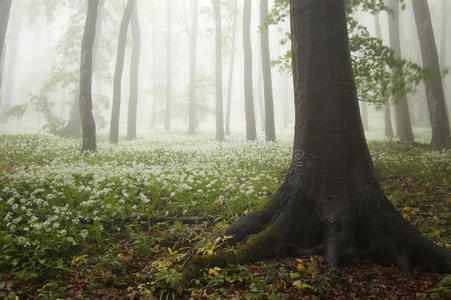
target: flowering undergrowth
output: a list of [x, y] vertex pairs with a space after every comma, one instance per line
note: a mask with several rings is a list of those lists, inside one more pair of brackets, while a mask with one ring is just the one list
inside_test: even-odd
[[[191, 290], [182, 290], [178, 273], [188, 258], [195, 253], [212, 253], [221, 246], [222, 240], [213, 238], [228, 223], [247, 211], [265, 203], [280, 186], [291, 159], [291, 143], [247, 143], [232, 141], [220, 144], [201, 138], [188, 138], [179, 136], [172, 140], [142, 141], [125, 142], [116, 147], [102, 142], [97, 153], [80, 156], [78, 141], [62, 139], [46, 135], [2, 135], [0, 139], [0, 268], [0, 296], [37, 294], [46, 297], [94, 295], [116, 296], [126, 294], [138, 297], [152, 294], [167, 297], [220, 298], [234, 294], [257, 298], [288, 293], [299, 296], [303, 293], [321, 294], [339, 284], [331, 270], [321, 271], [321, 258], [296, 262], [290, 271], [290, 264], [272, 263], [279, 276], [267, 275], [264, 270], [269, 265], [263, 264], [206, 270], [204, 275]], [[370, 145], [376, 170], [388, 197], [404, 215], [429, 237], [447, 248], [450, 243], [449, 214], [443, 209], [450, 206], [451, 151], [440, 152], [418, 147], [413, 147], [393, 143], [374, 143]], [[150, 219], [155, 216], [214, 216], [216, 224], [185, 225], [178, 223], [141, 224], [124, 222], [127, 216], [145, 215]], [[233, 294], [227, 285], [234, 286]]]

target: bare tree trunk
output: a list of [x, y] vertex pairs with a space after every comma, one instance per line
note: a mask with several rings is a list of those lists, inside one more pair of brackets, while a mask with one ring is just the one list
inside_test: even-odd
[[[155, 128], [157, 121], [157, 115], [158, 99], [156, 95], [157, 79], [158, 73], [157, 75], [158, 56], [157, 47], [153, 47], [152, 52], [152, 80], [151, 84], [152, 88], [152, 106], [151, 115], [150, 128], [153, 129]], [[153, 18], [152, 16], [152, 36], [153, 40], [155, 43], [156, 46], [157, 44], [158, 36], [158, 32], [157, 23], [154, 16]]]
[[257, 80], [255, 89], [257, 94], [256, 96], [257, 100], [256, 101], [258, 108], [259, 118], [261, 131], [265, 132], [265, 115], [264, 104], [263, 83], [263, 78], [262, 59], [261, 46], [256, 49], [257, 57], [257, 72], [255, 80], [256, 79]]
[[141, 32], [138, 13], [137, 5], [136, 4], [132, 12], [131, 21], [131, 27], [133, 39], [133, 48], [131, 61], [130, 74], [130, 91], [128, 111], [127, 139], [130, 140], [136, 138], [137, 109], [138, 100], [139, 92], [139, 67], [140, 63], [141, 41]]
[[[405, 142], [410, 143], [414, 141], [411, 124], [409, 113], [409, 106], [407, 100], [407, 96], [405, 92], [395, 105], [395, 118], [396, 122], [397, 134], [401, 142]], [[393, 50], [394, 50], [396, 57], [401, 58], [401, 50], [399, 28], [399, 0], [390, 0], [389, 6], [394, 14], [389, 16], [390, 45]]]
[[447, 47], [448, 21], [448, 4], [449, 0], [442, 0], [442, 5], [441, 26], [441, 33], [440, 54], [440, 64], [443, 70], [444, 69], [446, 68], [446, 60], [447, 56], [446, 53]]
[[[6, 35], [8, 27], [8, 23], [11, 9], [11, 6], [12, 0], [4, 0], [0, 1], [0, 57], [4, 57], [5, 48], [6, 40]], [[4, 63], [0, 65], [0, 108], [2, 107], [1, 90], [2, 92], [1, 82], [3, 75]]]
[[[384, 126], [385, 136], [389, 138], [393, 138], [393, 131], [391, 119], [391, 114], [390, 103], [386, 103], [384, 106]], [[381, 40], [383, 39], [382, 36], [381, 26], [379, 16], [379, 12], [374, 15], [375, 22], [376, 36]], [[373, 3], [375, 3], [375, 0], [373, 0]]]
[[[81, 127], [80, 112], [79, 108], [80, 106], [79, 99], [80, 95], [77, 94], [72, 105], [69, 116], [69, 119], [67, 123], [61, 130], [58, 134], [65, 137], [80, 137], [81, 133]], [[101, 21], [99, 20], [96, 25], [96, 36], [94, 44], [92, 67], [94, 72], [95, 68], [95, 64], [98, 46], [98, 40], [101, 33]], [[105, 0], [100, 0], [98, 8], [98, 14], [97, 18], [99, 18], [101, 8], [103, 7]]]
[[237, 6], [237, 2], [238, 1], [234, 0], [234, 12], [233, 23], [232, 40], [230, 54], [230, 59], [229, 74], [227, 92], [227, 101], [226, 120], [225, 133], [226, 135], [230, 135], [230, 125], [231, 105], [232, 93], [233, 77], [234, 69], [235, 51], [236, 39], [237, 19], [238, 11]]
[[166, 62], [166, 100], [165, 121], [164, 120], [165, 127], [165, 131], [170, 129], [172, 98], [172, 0], [167, 0], [167, 25], [166, 48], [167, 55]]
[[244, 59], [244, 79], [245, 101], [245, 110], [246, 128], [246, 132], [247, 140], [256, 140], [256, 124], [255, 120], [254, 99], [253, 95], [252, 74], [252, 57], [251, 36], [250, 32], [251, 14], [251, 10], [252, 0], [244, 0], [243, 19], [243, 37]]
[[222, 66], [222, 22], [221, 7], [220, 0], [212, 0], [214, 10], [215, 14], [216, 32], [216, 47], [216, 55], [216, 68], [215, 72], [216, 74], [216, 104], [215, 108], [216, 116], [216, 140], [220, 141], [224, 141], [224, 131], [223, 108], [223, 99]]
[[[8, 44], [4, 52], [9, 53], [6, 56], [8, 61], [3, 61], [5, 67], [7, 64], [7, 71], [5, 81], [5, 88], [3, 105], [0, 109], [0, 122], [6, 122], [6, 119], [3, 114], [10, 108], [14, 100], [14, 88], [16, 76], [16, 68], [17, 56], [19, 43], [19, 39], [21, 32], [22, 28], [22, 16], [23, 12], [20, 10], [24, 9], [24, 4], [21, 4], [21, 2], [16, 2], [11, 5], [11, 13], [9, 24], [9, 37]], [[3, 72], [5, 72], [5, 68], [3, 66]]]
[[197, 68], [196, 69], [197, 54], [198, 25], [199, 4], [199, 0], [192, 0], [192, 17], [190, 39], [190, 55], [189, 78], [189, 109], [188, 132], [190, 134], [194, 134], [196, 130], [197, 126], [197, 118], [196, 111], [197, 107], [196, 94], [196, 76]]
[[[425, 85], [432, 133], [431, 145], [442, 147], [451, 147], [451, 142], [450, 133], [444, 93], [441, 77], [437, 76], [429, 80], [425, 81]], [[420, 44], [423, 66], [427, 70], [437, 75], [440, 74], [440, 64], [432, 26], [431, 18], [427, 1], [419, 0], [412, 0], [417, 30]]]
[[82, 137], [82, 145], [81, 152], [96, 151], [96, 127], [92, 111], [92, 76], [93, 70], [92, 66], [93, 60], [93, 48], [95, 40], [97, 16], [98, 14], [99, 0], [89, 0], [86, 20], [82, 43], [81, 50], [80, 75], [80, 88], [79, 93], [80, 113]]
[[121, 94], [122, 75], [123, 73], [125, 52], [126, 48], [127, 33], [133, 9], [136, 5], [136, 0], [128, 0], [126, 7], [124, 11], [120, 26], [120, 30], [119, 34], [117, 55], [116, 62], [116, 67], [114, 75], [114, 80], [112, 112], [110, 126], [110, 142], [117, 144], [119, 136], [119, 120], [120, 116]]
[[268, 0], [261, 0], [260, 4], [261, 18], [261, 40], [262, 58], [263, 76], [264, 86], [265, 108], [265, 133], [267, 141], [275, 141], [276, 139], [274, 116], [273, 92], [272, 83], [272, 78], [270, 60], [269, 37], [269, 28], [265, 25], [268, 12]]

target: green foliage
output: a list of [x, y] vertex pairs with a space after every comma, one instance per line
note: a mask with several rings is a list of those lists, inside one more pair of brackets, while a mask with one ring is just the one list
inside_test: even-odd
[[[231, 140], [221, 144], [199, 137], [191, 139], [175, 136], [168, 141], [153, 135], [154, 141], [133, 141], [114, 146], [100, 142], [98, 153], [78, 156], [78, 142], [45, 135], [25, 135], [20, 136], [0, 136], [0, 287], [0, 293], [12, 291], [18, 295], [24, 285], [32, 288], [25, 295], [41, 293], [43, 298], [61, 297], [61, 288], [68, 294], [67, 280], [85, 288], [87, 298], [102, 288], [109, 287], [143, 296], [154, 295], [170, 299], [179, 299], [183, 296], [211, 299], [229, 298], [242, 299], [283, 299], [282, 295], [288, 293], [294, 297], [317, 295], [325, 298], [332, 297], [331, 290], [342, 290], [343, 284], [336, 271], [325, 268], [320, 257], [288, 261], [267, 261], [257, 264], [205, 269], [189, 290], [181, 289], [180, 274], [191, 255], [217, 253], [225, 246], [227, 237], [219, 238], [229, 223], [244, 213], [264, 204], [279, 188], [290, 162], [292, 142], [266, 143], [244, 143]], [[401, 213], [427, 236], [444, 247], [451, 247], [449, 219], [451, 159], [451, 151], [436, 151], [425, 146], [415, 146], [392, 142], [371, 142], [369, 146], [378, 177], [387, 196]], [[140, 222], [124, 223], [123, 218], [139, 214], [149, 216], [217, 216], [215, 225], [202, 224], [194, 225]], [[375, 284], [371, 293], [379, 295], [385, 291]], [[433, 217], [417, 215], [427, 213]]]
[[[402, 59], [396, 58], [393, 51], [388, 47], [383, 45], [383, 42], [377, 38], [372, 37], [366, 27], [359, 24], [353, 17], [353, 12], [358, 11], [363, 11], [373, 13], [377, 13], [381, 11], [390, 11], [383, 1], [379, 0], [348, 0], [346, 3], [350, 48], [351, 52], [353, 69], [358, 91], [359, 98], [365, 101], [374, 103], [378, 107], [389, 101], [395, 102], [399, 100], [401, 95], [415, 91], [420, 82], [431, 79], [442, 74], [431, 74], [415, 63]], [[272, 11], [267, 20], [267, 24], [277, 24], [285, 21], [289, 16], [289, 0], [277, 0], [274, 4]], [[285, 54], [273, 60], [273, 66], [279, 66], [280, 72], [291, 72], [291, 50], [287, 50]], [[279, 42], [283, 46], [288, 44], [291, 39], [290, 35], [287, 31], [284, 38]]]

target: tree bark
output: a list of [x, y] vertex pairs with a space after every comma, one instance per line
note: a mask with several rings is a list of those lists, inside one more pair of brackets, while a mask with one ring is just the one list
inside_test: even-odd
[[295, 94], [295, 136], [292, 162], [284, 182], [269, 204], [243, 217], [228, 227], [226, 235], [231, 235], [230, 243], [235, 243], [249, 237], [244, 243], [216, 255], [193, 257], [184, 275], [185, 281], [195, 276], [200, 267], [224, 266], [228, 264], [243, 264], [272, 257], [293, 256], [297, 257], [309, 254], [324, 254], [326, 262], [332, 266], [342, 266], [364, 258], [370, 258], [385, 264], [395, 264], [405, 271], [409, 271], [413, 265], [418, 265], [429, 271], [446, 273], [450, 271], [451, 253], [426, 239], [396, 211], [384, 195], [376, 179], [363, 131], [352, 68], [347, 29], [344, 0], [291, 0], [291, 14], [293, 69]]
[[139, 67], [140, 63], [141, 41], [141, 32], [138, 13], [137, 5], [136, 4], [132, 12], [131, 21], [131, 28], [133, 40], [133, 48], [131, 60], [130, 75], [130, 84], [128, 114], [127, 139], [130, 140], [136, 138], [137, 109], [139, 92]]
[[216, 104], [215, 108], [216, 116], [216, 140], [220, 141], [224, 141], [224, 131], [223, 108], [223, 100], [222, 67], [222, 26], [221, 5], [219, 0], [212, 0], [214, 10], [215, 14], [216, 32], [215, 40], [216, 55], [215, 53], [216, 69], [215, 71], [216, 75]]
[[265, 135], [267, 141], [275, 141], [276, 139], [274, 116], [273, 92], [272, 83], [272, 78], [270, 60], [269, 35], [269, 29], [266, 25], [266, 19], [268, 15], [268, 0], [261, 0], [260, 5], [261, 15], [260, 13], [261, 21], [261, 42], [262, 56], [263, 78], [264, 86], [265, 108]]
[[256, 140], [256, 125], [255, 118], [254, 101], [252, 79], [252, 56], [251, 37], [250, 30], [251, 16], [251, 12], [252, 0], [244, 0], [243, 19], [243, 37], [244, 59], [244, 80], [245, 102], [246, 137], [247, 136], [247, 141]]
[[[152, 88], [152, 105], [150, 126], [151, 130], [155, 128], [157, 121], [157, 112], [158, 102], [156, 94], [157, 82], [158, 74], [158, 56], [157, 47], [153, 47], [152, 52], [152, 80], [151, 84]], [[152, 19], [152, 38], [156, 46], [158, 42], [158, 30], [157, 23], [154, 16]]]
[[165, 130], [169, 130], [170, 128], [172, 96], [172, 0], [167, 0], [167, 25], [166, 48], [167, 55], [166, 60], [166, 103], [165, 118], [164, 122], [165, 126]]
[[[67, 123], [61, 130], [58, 134], [64, 137], [81, 137], [81, 127], [80, 112], [79, 108], [80, 106], [79, 99], [80, 95], [76, 95], [69, 114], [69, 119]], [[92, 67], [94, 73], [95, 67], [96, 55], [98, 47], [97, 41], [101, 33], [101, 21], [97, 21], [96, 30], [96, 36], [94, 44]], [[100, 0], [99, 3], [97, 20], [99, 17], [101, 8], [103, 7], [105, 0]]]
[[425, 80], [426, 97], [428, 104], [432, 134], [431, 145], [441, 147], [451, 147], [451, 142], [449, 125], [445, 101], [445, 97], [440, 74], [440, 66], [437, 48], [436, 46], [429, 8], [428, 2], [421, 0], [414, 0], [412, 1], [416, 24], [420, 44], [423, 67], [435, 75], [431, 80]]
[[89, 0], [88, 3], [87, 15], [81, 49], [80, 76], [79, 105], [82, 136], [82, 143], [81, 152], [96, 151], [96, 127], [92, 111], [92, 78], [93, 48], [95, 40], [96, 30], [96, 25], [98, 12], [99, 0]]
[[[12, 0], [4, 0], [0, 1], [0, 57], [4, 57], [5, 47], [6, 41], [6, 37], [8, 26], [9, 19], [10, 15], [11, 7]], [[1, 86], [1, 80], [3, 76], [3, 72], [4, 66], [3, 68], [4, 63], [0, 67], [0, 109], [3, 106], [1, 96], [2, 87]]]
[[199, 5], [199, 0], [192, 0], [192, 17], [190, 39], [190, 55], [189, 78], [189, 109], [188, 132], [190, 134], [194, 134], [196, 130], [197, 126], [197, 119], [196, 110], [197, 106], [196, 95], [196, 88], [197, 56], [198, 25]]
[[226, 135], [230, 135], [230, 124], [231, 106], [232, 92], [233, 78], [234, 68], [236, 41], [237, 18], [237, 11], [238, 13], [237, 5], [237, 1], [235, 0], [234, 3], [234, 12], [233, 23], [232, 40], [230, 54], [230, 59], [229, 74], [227, 92], [227, 101], [226, 120], [225, 133]]
[[116, 61], [116, 66], [114, 75], [113, 90], [113, 97], [112, 112], [110, 126], [110, 134], [109, 138], [111, 143], [117, 144], [119, 136], [119, 123], [120, 115], [122, 75], [123, 73], [125, 52], [126, 48], [127, 33], [133, 9], [136, 5], [136, 0], [128, 0], [127, 4], [124, 11], [120, 26], [117, 54]]
[[446, 69], [446, 62], [447, 54], [446, 56], [447, 44], [447, 36], [448, 30], [447, 32], [448, 18], [448, 4], [449, 0], [442, 0], [442, 6], [441, 27], [441, 34], [440, 55], [440, 64], [442, 68], [442, 69]]
[[[16, 76], [16, 68], [19, 39], [21, 33], [22, 27], [22, 9], [24, 9], [24, 3], [16, 2], [15, 1], [14, 6], [11, 3], [11, 10], [10, 14], [13, 19], [9, 21], [9, 37], [8, 44], [4, 52], [8, 52], [8, 55], [4, 54], [8, 61], [3, 61], [5, 67], [7, 64], [7, 69], [5, 81], [5, 89], [4, 96], [3, 107], [0, 107], [0, 122], [6, 122], [7, 120], [3, 114], [8, 111], [12, 104], [14, 100], [14, 88]], [[5, 68], [3, 66], [3, 72], [5, 72]]]
[[[397, 103], [395, 105], [395, 118], [396, 124], [397, 134], [401, 142], [405, 142], [410, 143], [414, 141], [411, 124], [409, 113], [409, 106], [407, 100], [407, 96], [404, 92], [400, 99], [397, 99]], [[399, 28], [399, 0], [389, 0], [389, 6], [392, 11], [392, 15], [389, 16], [390, 47], [394, 50], [396, 57], [401, 58], [401, 50]]]
[[[389, 138], [393, 138], [393, 131], [391, 119], [391, 114], [390, 103], [386, 103], [384, 106], [384, 128], [385, 136]], [[377, 14], [374, 14], [375, 23], [376, 37], [380, 39], [381, 40], [383, 40], [382, 35], [381, 26], [379, 17], [379, 13], [375, 13]], [[375, 0], [373, 0], [373, 5], [375, 2]]]

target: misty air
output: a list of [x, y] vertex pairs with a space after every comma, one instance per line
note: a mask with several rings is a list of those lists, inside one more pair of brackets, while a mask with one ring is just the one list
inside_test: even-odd
[[451, 1], [445, 0], [35, 0], [0, 0], [0, 299], [445, 299], [451, 294], [451, 88]]

